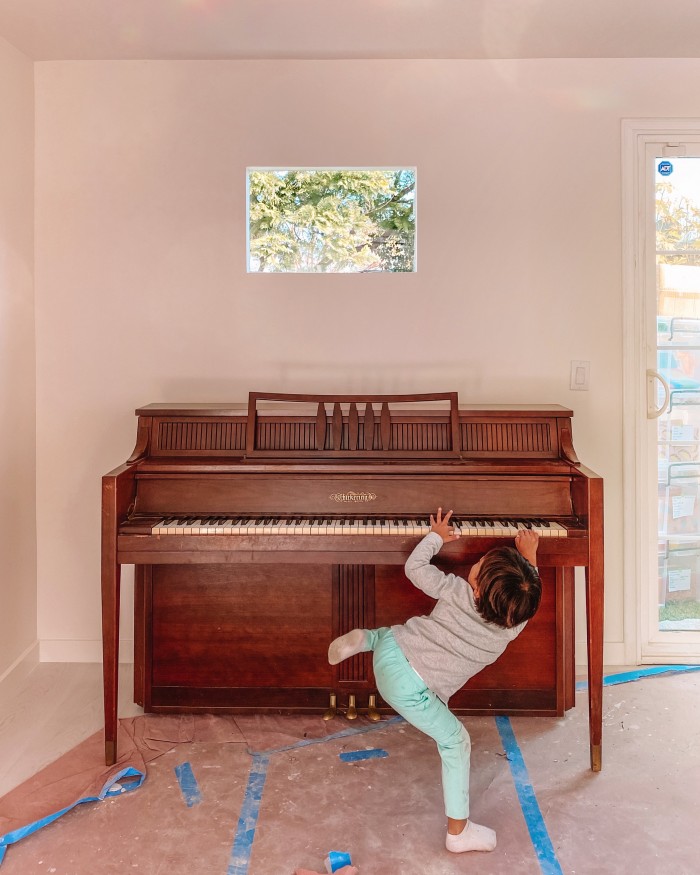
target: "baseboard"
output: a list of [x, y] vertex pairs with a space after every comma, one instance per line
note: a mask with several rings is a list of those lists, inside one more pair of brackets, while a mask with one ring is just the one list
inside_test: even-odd
[[[40, 643], [40, 662], [72, 662], [76, 663], [87, 662], [102, 662], [102, 640], [66, 640], [42, 639]], [[134, 648], [132, 639], [120, 640], [119, 652], [120, 656], [120, 663], [133, 663]]]
[[40, 661], [40, 643], [36, 639], [0, 676], [0, 684], [2, 684], [3, 692], [11, 695], [14, 688], [21, 688], [24, 682], [27, 677]]
[[[102, 645], [100, 640], [65, 640], [43, 639], [40, 643], [40, 662], [102, 662]], [[636, 664], [627, 662], [625, 658], [625, 647], [623, 642], [607, 642], [604, 646], [604, 665], [622, 666]], [[133, 663], [134, 648], [132, 639], [120, 640], [120, 663]], [[587, 666], [587, 653], [586, 640], [576, 642], [576, 666]]]
[[[635, 665], [636, 663], [627, 662], [625, 656], [625, 647], [624, 642], [606, 642], [604, 645], [604, 655], [603, 659], [604, 665], [613, 666]], [[577, 666], [587, 666], [587, 643], [584, 639], [583, 641], [576, 641], [575, 652], [575, 661]]]

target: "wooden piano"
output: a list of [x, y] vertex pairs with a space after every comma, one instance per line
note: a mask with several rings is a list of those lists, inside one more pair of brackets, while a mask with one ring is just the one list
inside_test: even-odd
[[334, 667], [326, 659], [329, 641], [352, 628], [390, 625], [431, 610], [434, 602], [407, 582], [402, 568], [438, 506], [452, 511], [463, 537], [443, 547], [435, 563], [466, 577], [470, 565], [489, 548], [511, 541], [519, 526], [535, 526], [541, 534], [538, 562], [544, 589], [540, 611], [497, 662], [469, 681], [449, 702], [456, 714], [562, 714], [574, 704], [574, 566], [585, 567], [591, 769], [601, 770], [603, 618], [603, 483], [600, 477], [579, 463], [572, 444], [571, 411], [557, 405], [458, 405], [457, 394], [333, 396], [251, 393], [247, 404], [154, 404], [138, 409], [137, 442], [130, 459], [102, 479], [102, 593], [106, 762], [116, 762], [120, 570], [123, 563], [135, 565], [135, 700], [148, 711], [243, 713], [345, 713], [349, 719], [366, 710], [372, 720], [389, 711], [375, 690], [370, 654], [360, 654]]

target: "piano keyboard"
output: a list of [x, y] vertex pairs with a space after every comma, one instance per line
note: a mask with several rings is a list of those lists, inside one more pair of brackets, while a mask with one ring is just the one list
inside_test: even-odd
[[[153, 535], [333, 535], [385, 535], [424, 536], [430, 532], [430, 519], [398, 518], [376, 519], [372, 518], [356, 519], [261, 517], [263, 518], [231, 517], [178, 518], [170, 517], [159, 521], [152, 529]], [[555, 522], [539, 519], [516, 520], [506, 519], [452, 519], [451, 523], [460, 536], [481, 537], [514, 537], [520, 529], [532, 529], [544, 537], [567, 537], [567, 528]]]

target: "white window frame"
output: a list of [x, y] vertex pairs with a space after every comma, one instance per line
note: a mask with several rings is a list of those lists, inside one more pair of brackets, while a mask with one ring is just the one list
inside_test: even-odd
[[[245, 250], [246, 272], [249, 276], [253, 275], [270, 276], [286, 276], [303, 274], [305, 276], [343, 276], [368, 274], [388, 276], [406, 275], [410, 276], [418, 273], [418, 179], [417, 166], [408, 164], [407, 165], [385, 166], [308, 166], [274, 165], [267, 166], [253, 165], [246, 167], [246, 211], [245, 215], [246, 243]], [[331, 271], [327, 272], [317, 271], [277, 271], [263, 272], [250, 270], [250, 191], [249, 178], [251, 171], [380, 171], [394, 172], [402, 170], [408, 170], [413, 171], [415, 181], [414, 196], [414, 212], [415, 218], [413, 271], [355, 271], [339, 272]]]
[[647, 323], [649, 308], [656, 305], [656, 284], [649, 247], [656, 249], [653, 196], [647, 171], [647, 146], [657, 143], [700, 146], [700, 119], [626, 119], [622, 121], [622, 242], [623, 264], [623, 484], [624, 505], [623, 526], [624, 611], [625, 657], [627, 663], [646, 664], [700, 663], [700, 633], [664, 632], [658, 630], [658, 606], [653, 604], [651, 595], [657, 584], [656, 542], [649, 544], [649, 516], [657, 516], [657, 495], [650, 492], [649, 463], [650, 453], [656, 453], [656, 445], [651, 446], [650, 429], [646, 427], [647, 397], [647, 370], [652, 352], [655, 360], [656, 336], [651, 337]]

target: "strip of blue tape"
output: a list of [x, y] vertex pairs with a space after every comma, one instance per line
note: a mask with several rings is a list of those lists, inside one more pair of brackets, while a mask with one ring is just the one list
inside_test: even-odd
[[198, 783], [189, 762], [185, 762], [176, 766], [174, 770], [178, 781], [183, 798], [188, 808], [189, 808], [201, 803], [202, 798]]
[[395, 716], [377, 723], [348, 729], [326, 736], [302, 740], [289, 745], [260, 752], [250, 752], [254, 755], [261, 754], [270, 755], [276, 753], [283, 752], [308, 746], [323, 743], [337, 739], [366, 733], [384, 729], [398, 723], [405, 722], [403, 717], [399, 716]]
[[265, 784], [269, 762], [269, 756], [256, 754], [253, 758], [231, 854], [227, 871], [227, 875], [246, 875], [249, 866], [251, 850], [258, 818], [260, 805]]
[[106, 798], [112, 798], [140, 787], [145, 779], [145, 773], [130, 767], [113, 774], [106, 782], [97, 796], [85, 797], [54, 813], [0, 837], [0, 865], [4, 859], [8, 846], [33, 833], [56, 820], [80, 804], [88, 802], [102, 801]]
[[522, 811], [537, 857], [542, 875], [563, 875], [562, 870], [552, 844], [527, 771], [521, 751], [515, 737], [509, 718], [504, 716], [497, 716], [495, 720], [508, 761]]
[[[642, 668], [627, 672], [617, 673], [605, 676], [603, 680], [603, 686], [610, 686], [635, 681], [647, 677], [662, 674], [673, 674], [697, 671], [700, 671], [700, 665], [661, 665]], [[576, 683], [576, 690], [586, 690], [589, 684], [584, 680]]]
[[380, 730], [404, 721], [403, 717], [397, 716], [373, 725], [348, 729], [334, 734], [312, 739], [307, 739], [285, 746], [268, 750], [264, 752], [252, 753], [253, 759], [229, 862], [227, 875], [247, 875], [261, 801], [265, 783], [270, 756], [274, 754], [364, 733]]
[[367, 750], [362, 750], [343, 752], [338, 755], [342, 762], [354, 762], [371, 759], [388, 757], [388, 752], [383, 749], [369, 749]]

